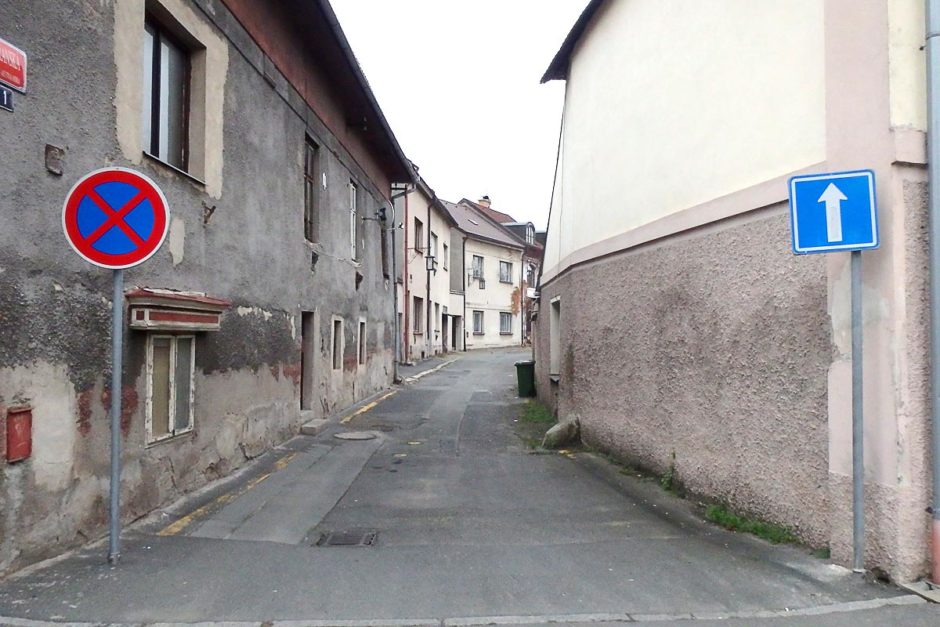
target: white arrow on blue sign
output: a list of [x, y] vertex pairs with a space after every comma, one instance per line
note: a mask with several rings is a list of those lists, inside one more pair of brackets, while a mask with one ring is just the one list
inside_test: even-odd
[[873, 249], [880, 245], [877, 220], [874, 173], [869, 170], [796, 176], [789, 180], [792, 245], [796, 254], [818, 253]]

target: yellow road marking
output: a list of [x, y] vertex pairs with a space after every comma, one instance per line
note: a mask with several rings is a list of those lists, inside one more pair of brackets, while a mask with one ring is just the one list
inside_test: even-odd
[[394, 390], [367, 404], [348, 416], [347, 416], [340, 420], [341, 424], [346, 424], [356, 417], [369, 411], [377, 406], [382, 401], [396, 394], [398, 390]]
[[241, 488], [228, 493], [222, 494], [203, 506], [180, 518], [158, 532], [158, 536], [169, 536], [176, 535], [192, 524], [196, 520], [219, 506], [227, 504], [252, 489], [271, 476], [274, 472], [284, 469], [287, 465], [298, 453], [294, 452], [279, 458], [274, 464], [275, 470], [255, 478]]

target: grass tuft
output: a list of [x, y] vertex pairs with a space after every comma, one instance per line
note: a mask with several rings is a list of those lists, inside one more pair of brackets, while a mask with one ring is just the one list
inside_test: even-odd
[[796, 543], [797, 539], [790, 530], [785, 527], [771, 523], [740, 516], [722, 505], [711, 505], [706, 510], [705, 515], [708, 520], [728, 530], [752, 534], [774, 544], [789, 543]]
[[547, 408], [537, 401], [531, 400], [527, 400], [525, 404], [523, 413], [521, 417], [522, 422], [532, 424], [549, 424], [555, 422], [555, 418]]

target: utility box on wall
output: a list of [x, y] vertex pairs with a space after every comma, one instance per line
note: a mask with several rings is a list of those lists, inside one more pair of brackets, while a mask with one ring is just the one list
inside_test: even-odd
[[8, 407], [6, 421], [6, 461], [11, 463], [30, 458], [32, 445], [32, 407], [28, 406]]

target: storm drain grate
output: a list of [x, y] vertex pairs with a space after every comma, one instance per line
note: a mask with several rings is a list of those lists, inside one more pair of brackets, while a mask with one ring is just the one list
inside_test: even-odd
[[321, 536], [315, 545], [320, 547], [333, 546], [349, 546], [353, 547], [368, 546], [373, 546], [377, 538], [378, 531], [371, 529], [350, 529], [348, 530], [327, 532]]

